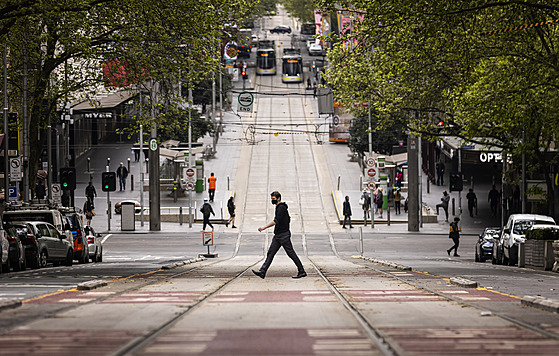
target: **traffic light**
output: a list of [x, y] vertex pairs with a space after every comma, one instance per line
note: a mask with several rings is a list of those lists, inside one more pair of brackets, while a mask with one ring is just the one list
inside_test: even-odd
[[463, 173], [460, 172], [456, 173], [450, 173], [450, 186], [449, 190], [452, 192], [453, 191], [462, 191], [463, 189], [463, 183], [462, 174]]
[[247, 66], [246, 64], [243, 64], [242, 69], [242, 74], [243, 80], [244, 80], [248, 79], [247, 68], [246, 70]]
[[75, 190], [76, 188], [76, 169], [74, 168], [61, 168], [59, 174], [60, 172], [60, 178], [61, 186], [62, 190]]
[[102, 172], [102, 191], [108, 192], [115, 191], [116, 191], [116, 173], [114, 172]]

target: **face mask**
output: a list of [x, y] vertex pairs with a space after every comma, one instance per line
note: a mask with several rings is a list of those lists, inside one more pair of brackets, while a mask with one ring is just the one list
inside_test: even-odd
[[277, 200], [273, 199], [271, 201], [272, 205], [276, 205], [277, 204]]

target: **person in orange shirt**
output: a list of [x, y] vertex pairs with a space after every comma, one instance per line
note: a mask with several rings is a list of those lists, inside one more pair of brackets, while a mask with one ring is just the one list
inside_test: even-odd
[[213, 171], [208, 179], [208, 185], [209, 201], [212, 202], [214, 201], [214, 198], [216, 186], [216, 176], [215, 178]]

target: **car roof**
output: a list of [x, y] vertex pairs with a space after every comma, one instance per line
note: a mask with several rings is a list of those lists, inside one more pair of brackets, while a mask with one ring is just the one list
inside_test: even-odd
[[552, 217], [544, 215], [534, 214], [512, 214], [509, 219], [520, 220], [544, 220], [551, 221], [555, 223], [555, 221]]

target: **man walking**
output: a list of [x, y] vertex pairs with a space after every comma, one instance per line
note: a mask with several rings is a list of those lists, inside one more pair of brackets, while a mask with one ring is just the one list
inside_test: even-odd
[[[475, 193], [474, 193], [472, 188], [470, 188], [468, 193], [466, 196], [466, 198], [468, 202], [468, 208], [470, 216], [471, 217], [473, 217], [473, 211], [477, 204], [477, 198]], [[477, 211], [476, 214], [477, 216]]]
[[234, 198], [232, 195], [227, 202], [227, 207], [229, 215], [230, 215], [230, 219], [225, 223], [226, 227], [228, 227], [229, 223], [232, 223], [232, 228], [236, 228], [235, 223], [235, 209]]
[[445, 166], [443, 162], [439, 159], [436, 165], [437, 181], [437, 185], [444, 185], [444, 178]]
[[362, 195], [360, 199], [360, 203], [362, 206], [363, 211], [364, 215], [364, 225], [367, 226], [367, 220], [369, 216], [371, 201], [370, 195], [367, 188], [364, 188], [363, 191]]
[[90, 200], [92, 204], [93, 206], [94, 204], [94, 196], [95, 198], [97, 194], [96, 193], [95, 187], [94, 187], [92, 182], [90, 181], [88, 185], [85, 190], [85, 194], [89, 201]]
[[200, 211], [202, 212], [203, 216], [203, 231], [205, 231], [207, 225], [209, 225], [212, 229], [213, 232], [214, 228], [209, 219], [211, 214], [215, 216], [215, 214], [212, 207], [208, 202], [208, 198], [204, 198], [204, 203], [201, 208]]
[[277, 191], [271, 192], [271, 203], [276, 206], [274, 220], [262, 227], [258, 227], [258, 231], [261, 232], [270, 227], [274, 226], [274, 236], [268, 251], [266, 259], [259, 271], [252, 270], [253, 273], [263, 279], [265, 278], [266, 273], [272, 262], [275, 255], [278, 251], [280, 247], [283, 247], [286, 253], [294, 262], [298, 270], [298, 274], [291, 278], [299, 278], [306, 277], [307, 275], [301, 262], [293, 248], [291, 240], [290, 223], [290, 218], [287, 204], [281, 201], [281, 194]]
[[451, 248], [447, 250], [447, 253], [450, 257], [450, 253], [453, 249], [454, 251], [454, 255], [452, 256], [459, 257], [461, 256], [457, 253], [457, 250], [459, 246], [460, 232], [461, 231], [457, 223], [461, 220], [457, 217], [455, 217], [453, 222], [451, 224], [450, 222], [450, 227], [449, 238], [453, 239], [454, 244]]
[[488, 202], [490, 202], [490, 204], [492, 216], [496, 216], [498, 212], [498, 208], [500, 196], [499, 192], [496, 189], [494, 184], [492, 188], [489, 193], [488, 198]]
[[211, 202], [215, 201], [214, 200], [216, 185], [216, 176], [215, 178], [213, 171], [208, 179], [208, 185], [209, 201]]
[[349, 227], [352, 228], [353, 228], [351, 221], [351, 214], [352, 216], [351, 208], [349, 200], [349, 196], [347, 196], [346, 195], [345, 200], [343, 203], [343, 216], [344, 214], [343, 228], [346, 229], [346, 221], [349, 221]]
[[441, 204], [437, 204], [436, 206], [437, 216], [439, 213], [439, 208], [443, 208], [445, 212], [445, 222], [448, 222], [448, 207], [450, 199], [450, 195], [445, 191], [443, 192], [443, 196], [441, 199]]
[[123, 164], [123, 162], [120, 162], [120, 165], [118, 169], [117, 170], [117, 176], [119, 179], [120, 191], [126, 190], [125, 189], [126, 179], [128, 175], [128, 171], [126, 167]]

